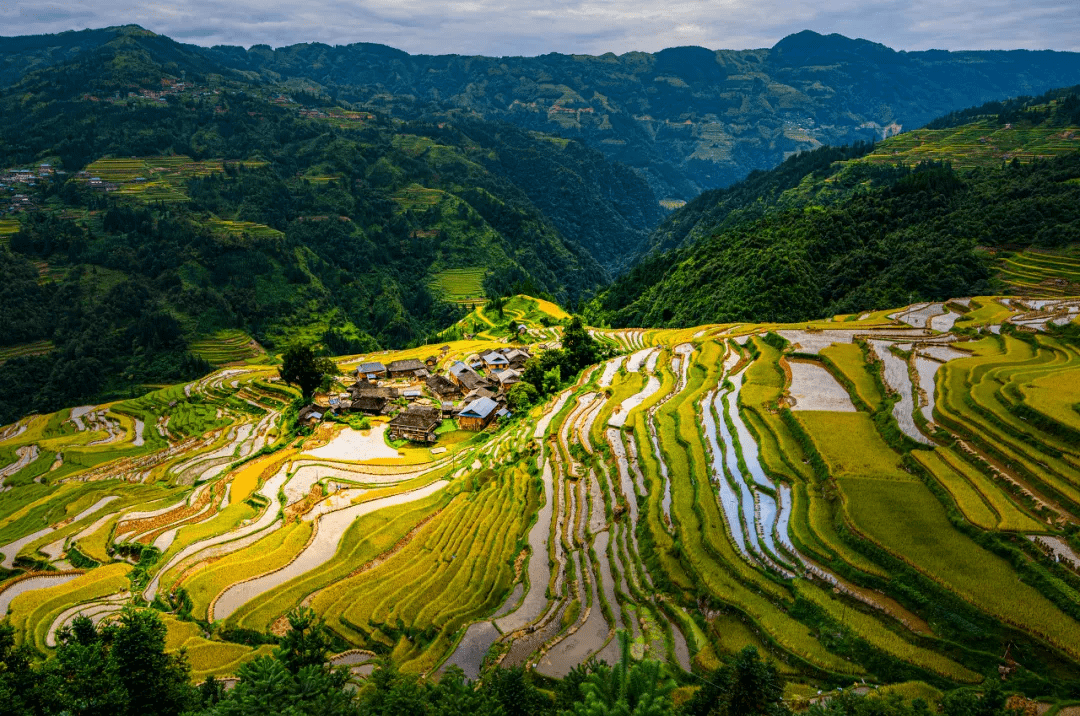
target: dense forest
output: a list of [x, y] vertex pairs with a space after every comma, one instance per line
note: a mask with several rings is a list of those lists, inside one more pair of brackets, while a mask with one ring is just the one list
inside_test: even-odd
[[685, 247], [649, 255], [590, 304], [587, 316], [592, 323], [619, 326], [689, 326], [705, 323], [748, 321], [797, 321], [930, 300], [995, 292], [989, 259], [979, 246], [1060, 248], [1080, 239], [1080, 154], [1073, 154], [1025, 165], [1014, 162], [1003, 168], [958, 171], [946, 163], [921, 163], [915, 166], [858, 163], [840, 177], [852, 187], [829, 203], [780, 201], [771, 210], [752, 201], [747, 220], [726, 224], [734, 210], [721, 202], [718, 216], [693, 208], [705, 220], [717, 220], [709, 235]]

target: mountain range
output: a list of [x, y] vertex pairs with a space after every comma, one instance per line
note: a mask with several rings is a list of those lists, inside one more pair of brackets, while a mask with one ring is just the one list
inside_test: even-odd
[[279, 48], [181, 45], [133, 26], [0, 40], [0, 83], [14, 83], [26, 70], [70, 60], [123, 37], [137, 37], [140, 44], [170, 56], [180, 69], [215, 72], [303, 89], [406, 119], [434, 111], [510, 122], [524, 128], [579, 139], [612, 159], [638, 169], [661, 200], [690, 200], [703, 190], [731, 185], [755, 169], [770, 169], [795, 151], [876, 139], [920, 126], [952, 110], [1019, 95], [1031, 95], [1080, 82], [1080, 53], [1044, 51], [897, 51], [870, 41], [804, 31], [784, 38], [771, 48], [732, 51], [680, 46], [655, 53], [634, 52], [596, 56], [552, 53], [536, 57], [419, 56], [370, 42], [335, 47], [309, 42]]

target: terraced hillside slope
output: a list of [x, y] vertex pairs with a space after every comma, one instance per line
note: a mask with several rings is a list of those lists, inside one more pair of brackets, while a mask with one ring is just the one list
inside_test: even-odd
[[[0, 605], [22, 641], [50, 654], [57, 630], [79, 614], [107, 621], [127, 603], [146, 601], [167, 613], [170, 649], [186, 648], [196, 677], [234, 674], [238, 665], [267, 651], [295, 605], [314, 607], [336, 635], [339, 662], [360, 678], [385, 654], [407, 672], [434, 674], [454, 663], [468, 674], [519, 665], [556, 679], [591, 658], [617, 660], [616, 630], [630, 633], [632, 655], [658, 657], [685, 684], [749, 644], [776, 664], [796, 692], [842, 685], [924, 681], [942, 688], [1022, 672], [1026, 692], [1066, 695], [1080, 683], [1080, 540], [1079, 300], [982, 296], [791, 324], [711, 324], [685, 329], [588, 329], [610, 357], [556, 383], [550, 396], [471, 433], [445, 418], [432, 446], [390, 441], [386, 416], [326, 416], [302, 429], [296, 425], [297, 396], [267, 368], [236, 366], [134, 400], [28, 416], [0, 430]], [[444, 345], [336, 358], [346, 387], [360, 365], [417, 359], [439, 374], [462, 362], [495, 379], [491, 350], [514, 347], [489, 308], [468, 321], [492, 320], [488, 328]], [[517, 343], [541, 355], [571, 338], [560, 324], [548, 328], [531, 317], [565, 320], [546, 303], [520, 295], [502, 307], [508, 323], [526, 326]], [[420, 378], [383, 378], [379, 390], [417, 390], [419, 402], [435, 403]], [[342, 386], [315, 397], [321, 413], [341, 404]]]
[[759, 173], [730, 188], [705, 193], [671, 215], [650, 237], [650, 251], [628, 272], [603, 291], [585, 313], [593, 323], [620, 326], [688, 326], [709, 320], [805, 320], [835, 313], [859, 312], [917, 300], [947, 300], [950, 296], [1015, 291], [1020, 295], [1075, 295], [1071, 256], [1080, 240], [1080, 92], [1074, 87], [955, 112], [923, 128], [871, 144], [821, 149], [795, 156], [770, 172]]
[[451, 124], [430, 118], [408, 122], [338, 104], [328, 97], [249, 80], [229, 73], [165, 38], [131, 30], [78, 57], [30, 72], [0, 92], [0, 313], [0, 423], [34, 410], [53, 411], [70, 404], [130, 398], [158, 385], [194, 379], [223, 364], [265, 362], [293, 341], [317, 342], [326, 353], [339, 354], [419, 344], [486, 300], [524, 292], [575, 305], [609, 279], [606, 268], [630, 257], [620, 242], [641, 243], [660, 213], [644, 180], [576, 142], [470, 119]]

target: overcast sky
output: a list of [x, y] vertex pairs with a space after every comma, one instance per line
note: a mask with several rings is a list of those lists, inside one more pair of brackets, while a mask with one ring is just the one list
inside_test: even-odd
[[805, 29], [869, 39], [897, 49], [1050, 49], [1080, 51], [1080, 4], [1075, 0], [813, 0], [533, 0], [514, 2], [507, 0], [176, 0], [158, 3], [133, 0], [1, 0], [0, 5], [0, 36], [35, 34], [134, 23], [184, 42], [205, 45], [221, 44], [278, 46], [313, 41], [335, 44], [376, 41], [414, 53], [442, 54], [535, 55], [550, 52], [601, 54], [605, 52], [654, 51], [673, 46], [698, 45], [714, 49], [767, 48], [786, 35]]

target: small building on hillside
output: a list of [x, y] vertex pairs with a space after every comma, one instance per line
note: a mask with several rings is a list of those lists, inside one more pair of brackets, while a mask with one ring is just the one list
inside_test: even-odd
[[402, 397], [411, 402], [420, 399], [423, 395], [421, 389], [407, 389], [402, 392]]
[[389, 412], [390, 403], [385, 397], [377, 396], [364, 396], [352, 400], [349, 407], [352, 411], [374, 416], [385, 414]]
[[432, 375], [427, 378], [426, 384], [430, 392], [441, 401], [453, 400], [461, 396], [462, 392], [461, 387], [449, 379], [441, 375]]
[[387, 367], [387, 369], [391, 378], [410, 378], [415, 376], [416, 371], [425, 369], [425, 365], [417, 359], [408, 359], [404, 360], [396, 360], [391, 362]]
[[481, 358], [486, 368], [494, 370], [500, 370], [509, 367], [509, 362], [504, 355], [496, 351], [492, 351], [481, 356]]
[[436, 356], [433, 355], [426, 358], [424, 362], [426, 366], [430, 369], [435, 368], [437, 365], [438, 360]]
[[462, 387], [463, 390], [470, 391], [480, 387], [490, 387], [490, 383], [468, 366], [458, 361], [451, 365], [450, 369], [450, 379]]
[[473, 431], [481, 431], [491, 422], [499, 408], [498, 402], [490, 398], [478, 398], [467, 405], [458, 415], [459, 424], [462, 429]]
[[514, 349], [504, 352], [504, 356], [508, 362], [510, 368], [521, 370], [525, 364], [531, 357], [528, 351], [517, 349]]
[[520, 382], [520, 376], [519, 372], [513, 369], [509, 369], [495, 372], [493, 376], [498, 383], [501, 392], [506, 392], [513, 384]]
[[325, 408], [315, 405], [309, 405], [300, 409], [298, 416], [298, 421], [303, 425], [311, 427], [321, 422], [325, 413]]
[[358, 379], [365, 378], [368, 380], [376, 380], [387, 376], [387, 368], [382, 363], [376, 362], [364, 362], [356, 369], [356, 375]]
[[400, 395], [398, 389], [391, 387], [381, 387], [365, 380], [361, 380], [352, 385], [348, 390], [353, 400], [363, 397], [377, 397], [384, 398], [389, 401], [397, 399]]
[[492, 389], [485, 387], [481, 387], [467, 393], [464, 397], [464, 402], [466, 405], [480, 398], [488, 398], [498, 401], [498, 394]]
[[442, 408], [413, 404], [408, 409], [400, 413], [389, 422], [388, 431], [391, 439], [405, 439], [416, 442], [431, 443], [437, 441], [436, 431], [442, 420]]

